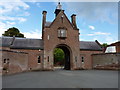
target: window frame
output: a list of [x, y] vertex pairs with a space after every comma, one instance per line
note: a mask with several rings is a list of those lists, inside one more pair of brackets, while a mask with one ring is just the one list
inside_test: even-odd
[[67, 29], [65, 28], [58, 28], [58, 38], [62, 38], [63, 39], [67, 38]]
[[5, 59], [4, 58], [3, 63], [7, 63], [7, 59]]
[[39, 57], [36, 59], [38, 59], [37, 63], [40, 64], [41, 62], [41, 56], [37, 56]]
[[81, 62], [84, 63], [84, 56], [81, 57]]

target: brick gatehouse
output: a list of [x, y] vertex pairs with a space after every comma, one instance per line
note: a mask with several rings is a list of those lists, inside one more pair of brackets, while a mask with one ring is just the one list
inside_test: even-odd
[[75, 14], [71, 15], [71, 22], [66, 15], [64, 9], [63, 11], [61, 5], [59, 2], [55, 11], [55, 19], [51, 22], [47, 22], [46, 18], [47, 12], [48, 11], [43, 11], [42, 14], [43, 14], [42, 25], [42, 39], [31, 39], [27, 38], [7, 37], [3, 37], [1, 38], [2, 42], [2, 46], [1, 47], [0, 52], [2, 52], [1, 67], [3, 72], [6, 73], [14, 73], [21, 72], [29, 70], [54, 70], [54, 57], [53, 53], [55, 48], [60, 48], [64, 51], [65, 55], [65, 61], [64, 69], [70, 70], [83, 69], [92, 69], [92, 64], [93, 64], [91, 55], [94, 54], [102, 53], [103, 52], [101, 47], [98, 41], [91, 41], [93, 42], [87, 41], [79, 41], [79, 34], [80, 36], [79, 30], [76, 23], [76, 16]]

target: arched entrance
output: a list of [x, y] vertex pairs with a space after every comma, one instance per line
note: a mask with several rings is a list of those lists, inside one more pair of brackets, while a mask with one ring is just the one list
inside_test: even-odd
[[63, 61], [64, 59], [63, 63], [64, 61], [63, 66], [64, 66], [63, 69], [68, 70], [72, 69], [71, 68], [71, 61], [70, 63], [71, 59], [70, 61], [71, 57], [71, 53], [70, 48], [66, 45], [58, 45], [54, 48], [59, 48], [63, 50], [64, 52], [64, 57]]

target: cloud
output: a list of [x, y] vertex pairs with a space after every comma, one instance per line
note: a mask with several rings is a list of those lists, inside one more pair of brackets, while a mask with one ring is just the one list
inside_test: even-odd
[[27, 38], [41, 38], [42, 37], [42, 33], [41, 30], [36, 29], [34, 32], [33, 30], [28, 32], [23, 32], [24, 36]]
[[24, 22], [28, 19], [24, 18], [20, 18], [22, 17], [18, 18], [15, 18], [20, 22]]
[[110, 44], [118, 41], [117, 37], [107, 36], [105, 37], [106, 43]]
[[[98, 1], [94, 0], [60, 0], [60, 2], [119, 2], [119, 0], [96, 0]], [[22, 1], [29, 2], [58, 2], [58, 0], [24, 0]], [[16, 3], [18, 0], [15, 0]], [[3, 1], [6, 2], [6, 0]], [[10, 0], [10, 1], [11, 1], [12, 0]]]
[[118, 17], [118, 6], [117, 4], [119, 3], [115, 2], [117, 3], [113, 2], [78, 2], [72, 3], [66, 2], [65, 4], [68, 11], [72, 13], [75, 12], [79, 18], [85, 20], [85, 21], [87, 20], [92, 21], [107, 22], [111, 24], [116, 23], [117, 23]]
[[27, 20], [25, 18], [21, 17], [16, 17], [4, 16], [0, 16], [0, 20], [5, 21], [14, 21], [25, 22]]
[[17, 1], [19, 2], [0, 2], [0, 13], [2, 14], [9, 13], [15, 11], [21, 10], [21, 9], [25, 10], [29, 8], [29, 5], [28, 5], [24, 2], [20, 0]]
[[10, 26], [11, 22], [7, 22], [6, 24], [1, 22], [0, 23], [0, 36], [2, 36], [2, 34], [6, 31], [9, 26]]
[[6, 21], [7, 25], [15, 25], [16, 23], [15, 22], [11, 22], [7, 21], [7, 23]]
[[41, 7], [40, 3], [36, 3], [37, 7]]
[[91, 34], [87, 34], [88, 36], [92, 36], [101, 35], [110, 35], [110, 33], [99, 32], [95, 32]]
[[30, 13], [28, 12], [24, 12], [21, 14], [17, 15], [18, 17], [25, 16], [30, 16]]
[[89, 27], [92, 31], [93, 30], [96, 28], [93, 26], [89, 25]]
[[0, 37], [4, 32], [5, 31], [9, 28], [14, 26], [12, 25], [16, 25], [16, 24], [25, 22], [27, 20], [25, 16], [29, 16], [30, 15], [29, 12], [25, 11], [31, 7], [26, 3], [21, 0], [13, 0], [15, 1], [11, 0], [3, 0], [1, 1], [0, 2]]
[[116, 42], [117, 41], [117, 37], [111, 35], [113, 34], [109, 33], [99, 32], [95, 32], [91, 34], [88, 34], [86, 35], [91, 36], [90, 39], [96, 41], [94, 40], [98, 40], [102, 45], [102, 43], [106, 43], [110, 44]]

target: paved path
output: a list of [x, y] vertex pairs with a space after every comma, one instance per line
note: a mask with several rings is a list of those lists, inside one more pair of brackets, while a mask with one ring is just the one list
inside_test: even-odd
[[73, 71], [61, 70], [58, 70], [54, 71], [47, 71], [31, 72], [24, 73], [13, 75], [7, 76], [3, 76], [3, 88], [118, 88], [118, 72], [116, 71], [107, 71], [99, 70], [101, 71], [95, 70], [89, 70]]

